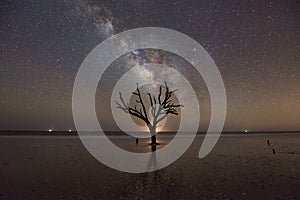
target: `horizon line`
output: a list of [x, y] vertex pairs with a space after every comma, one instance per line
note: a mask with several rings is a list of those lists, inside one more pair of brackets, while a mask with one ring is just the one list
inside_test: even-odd
[[[230, 132], [245, 133], [253, 133], [262, 132], [260, 133], [269, 132], [283, 132], [281, 133], [290, 132], [300, 132], [300, 130], [223, 130], [222, 133]], [[77, 132], [77, 130], [71, 130], [73, 129], [65, 130], [58, 130], [50, 129], [48, 130], [0, 130], [0, 132]], [[122, 132], [127, 133], [121, 130], [102, 130], [105, 132]], [[158, 131], [158, 133], [173, 133], [178, 131]], [[208, 131], [206, 130], [198, 130], [197, 133], [201, 132], [205, 133]], [[98, 132], [100, 131], [96, 131], [87, 130], [85, 131], [82, 132]], [[131, 131], [136, 133], [143, 132], [148, 132], [146, 131]], [[182, 131], [185, 132], [193, 132], [191, 131]]]

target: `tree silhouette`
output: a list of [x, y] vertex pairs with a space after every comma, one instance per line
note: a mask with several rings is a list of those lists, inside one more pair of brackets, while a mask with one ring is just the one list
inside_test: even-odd
[[[156, 141], [156, 129], [160, 122], [167, 117], [167, 114], [178, 115], [177, 108], [184, 106], [179, 104], [174, 103], [174, 92], [178, 90], [170, 90], [166, 82], [164, 82], [166, 86], [160, 86], [159, 90], [159, 94], [157, 96], [147, 93], [151, 107], [149, 108], [150, 113], [147, 112], [140, 90], [137, 83], [136, 91], [131, 93], [137, 97], [135, 106], [130, 106], [129, 103], [125, 103], [125, 102], [120, 91], [119, 95], [121, 103], [116, 102], [118, 108], [131, 115], [143, 121], [147, 126], [151, 135], [151, 145], [154, 146], [159, 144]], [[151, 114], [151, 119], [149, 115], [149, 114]]]

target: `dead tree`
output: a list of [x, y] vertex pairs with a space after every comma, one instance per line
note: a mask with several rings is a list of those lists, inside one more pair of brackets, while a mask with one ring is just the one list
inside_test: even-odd
[[[157, 97], [148, 93], [147, 94], [151, 108], [149, 109], [150, 113], [148, 113], [137, 83], [137, 89], [132, 94], [136, 96], [137, 98], [134, 106], [130, 106], [129, 103], [125, 103], [121, 92], [119, 92], [119, 96], [121, 103], [116, 102], [118, 108], [131, 115], [143, 121], [147, 126], [151, 135], [151, 145], [157, 145], [156, 138], [156, 130], [160, 122], [167, 117], [168, 114], [178, 115], [177, 108], [184, 106], [179, 104], [174, 103], [174, 98], [173, 98], [175, 90], [170, 90], [166, 82], [165, 83], [165, 87], [160, 86], [159, 93]], [[151, 113], [151, 119], [149, 115], [150, 115]]]

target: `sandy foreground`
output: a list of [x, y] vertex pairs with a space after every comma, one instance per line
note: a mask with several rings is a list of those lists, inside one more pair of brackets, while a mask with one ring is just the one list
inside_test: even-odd
[[[204, 136], [197, 136], [192, 145], [182, 157], [167, 167], [151, 173], [133, 174], [116, 171], [104, 165], [92, 157], [86, 150], [77, 136], [0, 136], [0, 199], [16, 200], [39, 199], [138, 199], [300, 199], [300, 134], [288, 134], [282, 135], [276, 134], [256, 135], [227, 135], [222, 137], [209, 155], [202, 159], [198, 159], [198, 152]], [[141, 140], [137, 146], [134, 140], [119, 136], [114, 136], [111, 140], [125, 149], [140, 152], [151, 150], [146, 140]], [[170, 140], [172, 136], [159, 136], [159, 140], [162, 144], [160, 148]], [[267, 143], [268, 138], [270, 142], [270, 147]], [[274, 147], [276, 154], [271, 151]]]

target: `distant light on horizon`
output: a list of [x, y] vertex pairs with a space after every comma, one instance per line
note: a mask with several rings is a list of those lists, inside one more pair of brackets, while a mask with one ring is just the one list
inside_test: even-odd
[[244, 130], [245, 133], [249, 132], [247, 131], [249, 130]]
[[48, 132], [52, 132], [52, 129], [49, 129]]
[[72, 132], [71, 128], [70, 130], [69, 128], [68, 132]]

